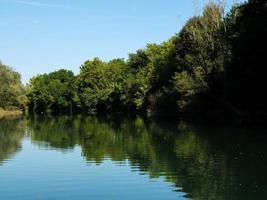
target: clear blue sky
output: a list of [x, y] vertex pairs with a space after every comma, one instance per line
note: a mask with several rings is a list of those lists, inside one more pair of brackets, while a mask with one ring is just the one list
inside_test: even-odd
[[[22, 74], [22, 80], [25, 84], [31, 77], [39, 73], [50, 72], [62, 68], [70, 69], [77, 73], [79, 72], [79, 66], [86, 60], [97, 57], [107, 60], [117, 57], [122, 58], [127, 58], [127, 54], [144, 47], [148, 43], [159, 43], [167, 39], [178, 32], [187, 19], [194, 14], [195, 9], [191, 0], [0, 0], [0, 60]], [[228, 6], [230, 5], [231, 0], [228, 0]]]

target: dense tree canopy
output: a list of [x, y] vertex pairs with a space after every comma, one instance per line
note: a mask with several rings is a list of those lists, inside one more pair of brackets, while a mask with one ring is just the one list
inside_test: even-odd
[[25, 93], [25, 89], [21, 82], [20, 78], [20, 74], [14, 71], [9, 67], [0, 63], [0, 108], [9, 109], [14, 109], [18, 108], [24, 110], [26, 106], [27, 102], [27, 99]]
[[177, 105], [182, 112], [206, 113], [213, 109], [214, 104], [218, 104], [219, 99], [223, 96], [223, 75], [225, 60], [227, 56], [226, 41], [226, 35], [225, 24], [223, 16], [223, 8], [222, 8], [215, 4], [209, 4], [204, 10], [203, 15], [191, 18], [180, 32], [175, 46], [177, 63], [177, 71], [174, 77], [174, 88], [178, 95]]
[[246, 115], [256, 118], [260, 118], [264, 115], [266, 118], [267, 104], [267, 97], [264, 93], [267, 89], [267, 85], [265, 81], [267, 49], [266, 47], [267, 41], [267, 0], [250, 0], [249, 2], [235, 9], [229, 16], [229, 21], [234, 20], [235, 23], [232, 23], [230, 29], [232, 30], [230, 36], [230, 42], [232, 46], [232, 52], [233, 54], [230, 66], [226, 69], [227, 79], [227, 95], [231, 104]]
[[124, 94], [127, 89], [127, 82], [129, 74], [126, 64], [123, 59], [115, 59], [108, 62], [104, 62], [97, 58], [96, 58], [91, 61], [87, 61], [82, 65], [80, 73], [78, 77], [77, 76], [78, 89], [83, 108], [88, 112], [93, 113], [97, 111], [113, 110], [117, 110], [124, 102], [126, 100]]
[[39, 75], [31, 79], [28, 88], [27, 94], [29, 102], [29, 106], [30, 110], [43, 111], [51, 109], [53, 110], [70, 111], [79, 107], [80, 105], [80, 101], [79, 97], [77, 93], [76, 84], [76, 78], [73, 73], [73, 72], [62, 69], [52, 73], [48, 74]]
[[124, 111], [145, 112], [152, 115], [161, 115], [198, 116], [212, 118], [227, 118], [231, 121], [245, 116], [247, 117], [256, 115], [260, 118], [267, 115], [266, 97], [262, 94], [267, 89], [264, 80], [265, 71], [264, 63], [267, 52], [266, 48], [267, 6], [266, 1], [250, 0], [248, 2], [235, 6], [225, 15], [223, 5], [216, 3], [209, 3], [204, 9], [202, 14], [189, 19], [180, 32], [161, 44], [149, 44], [144, 48], [130, 54], [127, 60], [117, 59], [105, 62], [97, 58], [87, 61], [81, 66], [79, 75], [75, 76], [70, 72], [62, 70], [49, 74], [40, 75], [31, 79], [28, 89], [28, 94], [30, 108], [41, 110], [78, 110], [89, 113], [97, 113], [105, 111]]

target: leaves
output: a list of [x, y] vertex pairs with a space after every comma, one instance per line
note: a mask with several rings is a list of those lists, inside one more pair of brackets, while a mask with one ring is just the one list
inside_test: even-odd
[[29, 84], [27, 88], [27, 96], [29, 100], [29, 105], [31, 109], [38, 111], [45, 111], [50, 109], [57, 110], [67, 111], [71, 109], [76, 109], [80, 106], [80, 102], [77, 96], [77, 91], [75, 81], [76, 83], [76, 79], [74, 75], [71, 71], [63, 70], [64, 69], [48, 74], [39, 75], [31, 79]]
[[0, 107], [7, 108], [12, 107], [16, 107], [23, 110], [26, 108], [27, 100], [26, 96], [25, 95], [25, 89], [21, 82], [20, 78], [20, 74], [14, 71], [10, 68], [0, 63]]

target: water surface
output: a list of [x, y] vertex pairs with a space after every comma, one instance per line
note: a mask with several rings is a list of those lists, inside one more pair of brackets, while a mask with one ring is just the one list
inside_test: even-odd
[[19, 199], [52, 199], [127, 199], [131, 200], [152, 199], [161, 199], [232, 200], [267, 199], [267, 145], [266, 131], [261, 129], [241, 129], [225, 127], [216, 127], [200, 126], [184, 123], [149, 121], [139, 118], [129, 119], [85, 117], [79, 116], [62, 116], [58, 117], [37, 117], [0, 120], [0, 199], [8, 200]]

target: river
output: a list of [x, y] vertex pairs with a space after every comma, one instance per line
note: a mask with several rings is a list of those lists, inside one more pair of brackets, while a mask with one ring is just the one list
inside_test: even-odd
[[182, 122], [176, 122], [164, 120], [148, 120], [138, 117], [134, 118], [73, 116], [40, 117], [35, 116], [0, 120], [0, 199], [7, 200], [17, 199], [22, 200], [94, 199], [135, 200], [179, 199], [206, 200], [267, 200], [267, 130], [260, 128], [249, 128], [244, 129], [231, 127], [198, 125]]

